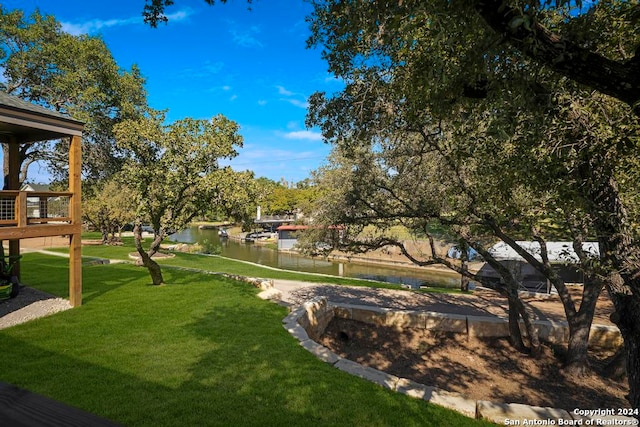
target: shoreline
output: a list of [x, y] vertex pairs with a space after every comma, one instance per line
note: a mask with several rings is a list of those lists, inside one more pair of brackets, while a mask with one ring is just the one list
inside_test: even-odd
[[[390, 259], [384, 259], [365, 257], [355, 255], [351, 256], [347, 255], [329, 255], [326, 259], [330, 261], [343, 262], [362, 264], [372, 264], [396, 267], [409, 268], [418, 271], [433, 271], [442, 274], [448, 274], [459, 278], [461, 274], [449, 268], [442, 264], [434, 264], [426, 266], [421, 266], [414, 264], [409, 261], [401, 261]], [[476, 261], [474, 262], [469, 262], [468, 268], [470, 272], [475, 273], [480, 270], [485, 263]]]
[[[420, 266], [413, 263], [405, 257], [391, 254], [385, 254], [384, 251], [376, 252], [377, 256], [364, 256], [359, 254], [333, 253], [326, 256], [310, 256], [301, 254], [295, 250], [284, 250], [272, 249], [277, 252], [285, 254], [290, 253], [309, 259], [322, 259], [330, 262], [343, 263], [350, 263], [362, 265], [375, 265], [400, 268], [407, 268], [416, 271], [432, 272], [457, 278], [461, 276], [460, 274], [442, 264], [436, 264], [424, 266]], [[486, 263], [482, 261], [473, 261], [468, 264], [469, 271], [476, 274]], [[244, 239], [244, 233], [230, 233], [227, 238], [241, 243]], [[277, 244], [277, 240], [268, 239], [264, 240], [257, 240], [252, 243], [261, 246], [267, 246], [270, 244]]]

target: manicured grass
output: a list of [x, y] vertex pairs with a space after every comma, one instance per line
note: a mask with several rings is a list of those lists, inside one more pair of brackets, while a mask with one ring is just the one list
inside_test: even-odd
[[[388, 283], [342, 277], [327, 276], [272, 269], [253, 264], [216, 256], [181, 253], [176, 253], [174, 258], [157, 260], [162, 266], [181, 267], [206, 271], [219, 272], [271, 279], [296, 280], [318, 283], [324, 283], [357, 286], [364, 286], [391, 289], [400, 289], [398, 285]], [[92, 258], [118, 259], [131, 261], [128, 254], [135, 251], [133, 237], [124, 237], [122, 246], [89, 245], [82, 248], [83, 257]], [[429, 292], [460, 293], [458, 289], [446, 288], [430, 288], [422, 291]], [[92, 233], [87, 235], [83, 234], [83, 238], [100, 238], [99, 234]], [[68, 248], [57, 248], [52, 250], [68, 254]]]
[[[165, 269], [166, 286], [153, 287], [144, 269], [122, 264], [85, 266], [83, 270], [84, 306], [0, 331], [0, 345], [4, 362], [0, 380], [40, 393], [128, 426], [171, 426], [242, 425], [281, 426], [287, 425], [444, 426], [485, 425], [448, 410], [386, 390], [376, 385], [344, 373], [318, 360], [299, 345], [280, 325], [287, 309], [256, 297], [257, 290], [246, 284], [214, 276], [173, 269]], [[27, 253], [23, 261], [23, 282], [64, 297], [67, 292], [67, 259]]]

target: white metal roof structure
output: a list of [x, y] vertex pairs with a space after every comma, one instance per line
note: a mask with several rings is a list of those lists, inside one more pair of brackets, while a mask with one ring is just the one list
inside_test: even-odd
[[[564, 242], [546, 242], [549, 261], [553, 263], [577, 263], [579, 260], [573, 248], [573, 243], [569, 241]], [[522, 257], [516, 253], [516, 251], [504, 242], [499, 242], [488, 250], [498, 260], [516, 260], [525, 261]], [[517, 241], [516, 243], [539, 260], [542, 261], [540, 254], [540, 244], [536, 241]], [[587, 253], [589, 257], [595, 258], [599, 258], [599, 246], [597, 242], [584, 242], [582, 245], [583, 250]]]

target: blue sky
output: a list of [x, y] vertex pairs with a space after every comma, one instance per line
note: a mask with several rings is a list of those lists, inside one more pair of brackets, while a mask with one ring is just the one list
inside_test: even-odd
[[[257, 177], [264, 176], [277, 181], [282, 178], [294, 183], [308, 177], [309, 172], [323, 163], [330, 149], [323, 141], [317, 129], [306, 129], [304, 124], [308, 96], [317, 91], [333, 92], [341, 89], [341, 83], [328, 73], [326, 63], [321, 59], [319, 49], [305, 49], [309, 30], [305, 19], [312, 7], [301, 0], [256, 0], [249, 11], [245, 0], [231, 0], [226, 4], [207, 5], [203, 0], [176, 0], [175, 5], [168, 8], [169, 23], [153, 29], [143, 23], [141, 15], [145, 0], [86, 1], [81, 0], [2, 0], [3, 6], [8, 9], [22, 9], [29, 13], [37, 7], [42, 13], [54, 15], [66, 31], [75, 34], [85, 33], [102, 36], [120, 66], [127, 69], [135, 62], [146, 78], [149, 104], [156, 109], [168, 109], [168, 122], [188, 117], [205, 119], [221, 113], [240, 125], [244, 143], [239, 156], [229, 163], [237, 170], [253, 169]], [[46, 178], [35, 166], [30, 173], [30, 181], [41, 181]]]

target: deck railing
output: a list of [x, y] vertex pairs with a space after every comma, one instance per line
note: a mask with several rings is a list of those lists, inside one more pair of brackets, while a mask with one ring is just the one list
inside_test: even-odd
[[71, 223], [70, 204], [70, 200], [73, 194], [69, 192], [43, 192], [21, 191], [8, 191], [4, 190], [0, 192], [0, 227], [14, 226], [21, 227], [26, 227], [30, 225], [53, 223]]

